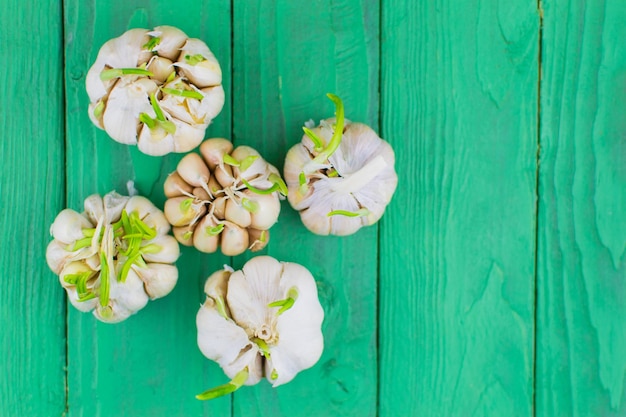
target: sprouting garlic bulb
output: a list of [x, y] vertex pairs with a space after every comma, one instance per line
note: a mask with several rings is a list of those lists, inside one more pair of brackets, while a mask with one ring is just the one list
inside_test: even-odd
[[200, 147], [201, 156], [196, 153], [190, 153], [181, 159], [175, 172], [169, 175], [164, 184], [164, 191], [168, 199], [165, 204], [164, 211], [166, 218], [172, 225], [174, 235], [179, 242], [187, 246], [193, 246], [201, 252], [214, 253], [220, 246], [222, 252], [229, 257], [243, 253], [247, 249], [257, 251], [265, 247], [269, 240], [269, 229], [277, 220], [280, 210], [279, 194], [287, 194], [286, 186], [275, 167], [266, 162], [256, 150], [246, 146], [240, 146], [235, 149], [230, 141], [220, 138], [212, 138], [203, 142]]
[[113, 323], [121, 321], [143, 308], [149, 300], [165, 296], [174, 288], [178, 277], [178, 270], [173, 264], [179, 256], [179, 246], [176, 240], [167, 234], [171, 228], [163, 213], [146, 198], [139, 196], [127, 197], [111, 192], [102, 197], [96, 194], [89, 196], [84, 203], [84, 213], [79, 213], [71, 209], [65, 209], [58, 214], [51, 227], [51, 233], [54, 239], [47, 247], [46, 257], [49, 267], [58, 275], [71, 303], [80, 311], [93, 313], [100, 321]]
[[185, 33], [175, 27], [160, 26], [151, 31], [144, 29], [133, 29], [105, 43], [100, 50], [96, 60], [86, 76], [86, 86], [90, 101], [89, 115], [94, 124], [108, 133], [111, 138], [123, 144], [137, 145], [140, 151], [149, 155], [159, 156], [174, 152], [181, 153], [190, 151], [202, 141], [206, 128], [222, 109], [224, 102], [224, 94], [221, 69], [217, 60], [206, 44], [198, 39], [189, 39]]
[[328, 94], [336, 106], [336, 118], [321, 120], [320, 125], [312, 129], [304, 128], [305, 134], [300, 143], [292, 147], [287, 154], [284, 169], [285, 180], [289, 191], [288, 199], [292, 207], [300, 212], [302, 222], [312, 232], [321, 235], [336, 235], [343, 236], [353, 234], [363, 226], [372, 225], [380, 219], [392, 197], [397, 185], [397, 176], [394, 169], [395, 157], [391, 146], [366, 125], [344, 120], [343, 104], [337, 95]]
[[307, 269], [295, 263], [280, 262], [270, 256], [259, 256], [248, 261], [241, 270], [223, 269], [211, 275], [205, 285], [206, 300], [197, 314], [198, 346], [206, 357], [217, 362], [228, 377], [232, 378], [231, 382], [198, 395], [198, 399], [212, 399], [232, 392], [243, 385], [254, 385], [264, 378], [275, 387], [289, 382], [301, 371], [309, 368], [317, 362], [323, 352], [323, 337], [321, 329], [324, 313], [318, 298], [315, 280]]

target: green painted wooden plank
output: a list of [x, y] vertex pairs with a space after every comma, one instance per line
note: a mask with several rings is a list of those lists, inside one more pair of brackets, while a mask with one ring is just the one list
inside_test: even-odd
[[[94, 318], [71, 309], [68, 317], [69, 347], [69, 416], [229, 415], [231, 407], [229, 397], [209, 402], [201, 402], [193, 398], [196, 394], [221, 382], [221, 369], [202, 356], [196, 344], [195, 314], [204, 298], [202, 288], [209, 273], [220, 268], [227, 259], [218, 255], [210, 256], [185, 247], [179, 260], [179, 281], [173, 292], [163, 299], [152, 302], [143, 310], [123, 323], [112, 325], [98, 323]], [[126, 194], [126, 182], [133, 179], [140, 194], [145, 195], [162, 208], [165, 200], [162, 185], [167, 175], [174, 170], [182, 155], [170, 155], [160, 158], [143, 155], [137, 149], [118, 144], [92, 125], [87, 116], [88, 101], [84, 85], [84, 77], [103, 43], [133, 27], [152, 27], [163, 24], [177, 26], [193, 37], [198, 37], [206, 41], [222, 64], [226, 96], [230, 98], [230, 3], [214, 0], [195, 1], [183, 0], [179, 2], [122, 0], [104, 3], [92, 1], [68, 0], [65, 5], [67, 66], [68, 134], [68, 194], [70, 206], [79, 208], [84, 198], [94, 192], [105, 193], [113, 189]], [[230, 109], [228, 98], [226, 106], [207, 131], [207, 135], [230, 136]]]
[[564, 2], [544, 0], [541, 122], [541, 161], [539, 210], [537, 372], [537, 416], [626, 416], [626, 355], [626, 220], [626, 105], [626, 4], [618, 0], [610, 0], [592, 3], [581, 1]]
[[538, 17], [535, 1], [471, 0], [461, 5], [446, 1], [422, 2], [384, 0], [382, 12], [382, 71], [381, 100], [383, 136], [395, 147], [400, 186], [381, 224], [379, 347], [380, 351], [379, 416], [529, 416], [533, 414], [534, 277], [536, 160], [537, 147]]
[[[378, 2], [367, 0], [328, 1], [324, 0], [279, 2], [278, 1], [234, 2], [234, 101], [233, 110], [235, 143], [253, 146], [281, 170], [287, 149], [301, 139], [303, 122], [311, 118], [316, 121], [333, 115], [333, 104], [324, 95], [334, 91], [345, 101], [346, 117], [377, 127], [378, 99], [378, 31], [379, 15]], [[279, 221], [271, 230], [271, 241], [264, 252], [280, 260], [297, 262], [309, 268], [318, 281], [321, 300], [326, 314], [324, 323], [325, 351], [317, 365], [301, 373], [290, 383], [275, 389], [265, 382], [240, 390], [233, 395], [235, 416], [311, 416], [316, 415], [367, 416], [376, 414], [377, 359], [376, 340], [377, 255], [377, 227], [371, 227], [345, 238], [320, 237], [307, 232], [298, 216], [284, 201]], [[235, 259], [235, 265], [240, 266], [250, 255]]]
[[65, 309], [62, 292], [57, 279], [46, 265], [45, 251], [50, 239], [49, 226], [64, 203], [64, 196], [63, 49], [62, 15], [60, 6], [55, 1], [43, 1], [34, 8], [18, 0], [8, 0], [0, 9], [0, 37], [7, 60], [0, 77], [0, 91], [4, 92], [0, 106], [0, 123], [3, 128], [2, 143], [0, 147], [0, 206], [0, 239], [3, 249], [0, 253], [1, 272], [0, 277], [0, 378], [0, 416], [60, 416], [65, 408]]

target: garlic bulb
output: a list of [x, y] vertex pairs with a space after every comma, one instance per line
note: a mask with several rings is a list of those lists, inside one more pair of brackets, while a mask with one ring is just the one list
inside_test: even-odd
[[113, 323], [121, 321], [143, 308], [149, 300], [165, 296], [174, 288], [178, 277], [178, 270], [173, 264], [179, 256], [179, 246], [176, 240], [168, 234], [170, 227], [163, 213], [148, 200], [142, 196], [125, 197], [111, 191], [103, 197], [96, 194], [88, 197], [84, 203], [85, 212], [79, 213], [71, 209], [65, 209], [58, 214], [51, 227], [51, 233], [54, 239], [48, 246], [46, 256], [49, 267], [58, 275], [71, 303], [79, 310], [85, 312], [91, 311], [101, 321]]
[[160, 26], [151, 31], [144, 29], [132, 29], [104, 44], [86, 77], [86, 88], [90, 100], [89, 115], [94, 124], [105, 131], [115, 140], [124, 144], [137, 145], [140, 151], [149, 155], [159, 156], [174, 152], [181, 153], [190, 151], [202, 141], [206, 128], [222, 109], [224, 102], [224, 91], [221, 84], [222, 76], [219, 64], [212, 52], [201, 40], [188, 38], [185, 33], [176, 28], [168, 26]]
[[305, 132], [301, 142], [291, 148], [287, 154], [284, 169], [285, 178], [289, 192], [288, 199], [292, 207], [300, 212], [301, 219], [306, 227], [314, 233], [321, 235], [336, 235], [343, 236], [353, 234], [363, 226], [372, 225], [379, 220], [392, 197], [397, 185], [397, 176], [394, 169], [395, 157], [391, 146], [366, 125], [344, 120], [343, 104], [337, 95], [327, 94], [336, 106], [336, 118], [322, 120], [319, 125], [313, 129], [303, 128]]
[[203, 142], [200, 147], [201, 156], [195, 153], [191, 153], [182, 158], [178, 165], [177, 170], [168, 177], [164, 185], [164, 191], [168, 199], [165, 204], [164, 212], [167, 219], [174, 227], [174, 235], [179, 242], [187, 246], [193, 246], [204, 253], [214, 253], [220, 246], [222, 252], [229, 257], [243, 253], [247, 249], [257, 251], [265, 247], [269, 240], [269, 229], [277, 220], [280, 210], [279, 194], [287, 194], [286, 186], [275, 167], [266, 162], [256, 150], [246, 146], [240, 146], [235, 149], [230, 141], [220, 138], [213, 138]]
[[307, 269], [295, 263], [280, 262], [270, 256], [259, 256], [248, 261], [241, 270], [223, 269], [211, 275], [205, 285], [206, 300], [197, 314], [198, 346], [206, 357], [217, 362], [232, 381], [198, 395], [198, 399], [212, 399], [232, 392], [243, 385], [254, 385], [264, 378], [276, 387], [292, 380], [297, 373], [314, 365], [321, 356], [323, 349], [323, 336], [321, 330], [324, 313], [318, 298], [315, 280]]

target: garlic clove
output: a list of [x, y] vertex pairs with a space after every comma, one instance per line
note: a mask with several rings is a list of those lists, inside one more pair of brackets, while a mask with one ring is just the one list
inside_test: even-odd
[[79, 310], [83, 312], [87, 312], [94, 308], [95, 304], [98, 300], [94, 298], [84, 300], [80, 299], [87, 294], [78, 294], [79, 287], [74, 283], [67, 282], [73, 278], [82, 275], [87, 279], [84, 286], [87, 291], [92, 291], [96, 281], [97, 273], [82, 261], [75, 261], [67, 263], [59, 274], [59, 281], [68, 294], [68, 298], [72, 304]]
[[199, 125], [191, 125], [173, 118], [172, 121], [176, 127], [174, 146], [175, 152], [180, 153], [190, 152], [202, 142], [207, 124]]
[[166, 129], [159, 121], [152, 128], [144, 124], [139, 135], [138, 144], [140, 151], [149, 155], [156, 156], [161, 156], [173, 152], [181, 153], [190, 151], [197, 146], [202, 140], [207, 124], [200, 125], [196, 124], [192, 125], [171, 116], [163, 109], [164, 114], [167, 114], [167, 123], [171, 124], [171, 132]]
[[[270, 348], [271, 360], [267, 361], [267, 369], [274, 369], [277, 375], [275, 379], [268, 377], [268, 381], [275, 387], [288, 382], [300, 371], [309, 368], [315, 364], [321, 356], [324, 346], [321, 326], [324, 317], [324, 313], [318, 299], [317, 289], [314, 278], [308, 270], [299, 264], [283, 262], [283, 267], [280, 284], [281, 293], [277, 299], [287, 299], [290, 290], [295, 288], [298, 295], [297, 299], [291, 308], [279, 315], [276, 322], [276, 330], [280, 336], [279, 343]], [[272, 374], [266, 372], [267, 377]]]
[[178, 242], [185, 246], [193, 246], [193, 238], [194, 234], [195, 226], [187, 225], [189, 226], [185, 226], [173, 227], [172, 230], [174, 236]]
[[249, 190], [245, 190], [243, 193], [253, 204], [257, 209], [251, 213], [251, 218], [250, 227], [262, 230], [266, 230], [273, 226], [277, 222], [280, 212], [280, 202], [277, 193], [267, 194], [256, 194]]
[[180, 54], [180, 49], [184, 44], [187, 39], [187, 35], [182, 31], [175, 27], [163, 25], [161, 26], [155, 27], [154, 31], [148, 33], [152, 36], [158, 36], [160, 40], [159, 44], [152, 50], [157, 52], [159, 56], [167, 58], [171, 60], [176, 60]]
[[[200, 88], [215, 86], [221, 84], [222, 80], [222, 73], [218, 61], [205, 43], [198, 39], [188, 39], [182, 49], [178, 61], [175, 65], [179, 67], [181, 73], [194, 84]], [[199, 57], [203, 58], [199, 62]]]
[[59, 274], [59, 280], [61, 284], [64, 288], [77, 286], [76, 285], [68, 282], [69, 277], [73, 275], [86, 273], [91, 274], [96, 273], [88, 265], [83, 262], [79, 261], [73, 261], [66, 264], [63, 268]]
[[141, 248], [143, 258], [146, 262], [159, 263], [166, 263], [170, 264], [176, 262], [176, 261], [180, 255], [180, 249], [177, 241], [173, 236], [167, 235], [159, 235], [155, 238], [146, 242]]
[[76, 251], [67, 251], [67, 245], [55, 239], [48, 244], [46, 252], [46, 260], [51, 270], [58, 275], [68, 262], [79, 260], [83, 261], [92, 269], [97, 270], [99, 267], [99, 261], [95, 255], [92, 255], [93, 252], [91, 247], [85, 247]]
[[173, 226], [184, 226], [188, 225], [205, 214], [206, 208], [204, 204], [197, 202], [196, 198], [186, 197], [176, 197], [168, 199], [165, 203], [164, 212], [167, 221]]
[[112, 299], [111, 298], [106, 306], [102, 306], [98, 303], [95, 304], [95, 308], [93, 311], [94, 316], [98, 319], [103, 322], [112, 324], [121, 322], [131, 316], [134, 313]]
[[172, 172], [174, 173], [169, 174], [164, 183], [164, 190], [165, 196], [169, 198], [181, 196], [186, 195], [192, 193], [193, 187], [183, 180], [180, 176], [177, 171]]
[[[124, 209], [126, 205], [129, 200], [129, 197], [121, 195], [115, 192], [111, 192], [106, 194], [103, 198], [104, 220], [108, 223], [112, 223], [120, 219], [121, 213]], [[150, 204], [148, 200], [143, 197], [139, 197], [137, 198], [146, 200]]]
[[221, 304], [223, 304], [225, 318], [231, 318], [230, 314], [228, 310], [228, 306], [224, 303], [228, 288], [228, 281], [232, 272], [224, 269], [215, 272], [210, 276], [205, 283], [204, 289], [204, 293], [218, 304], [218, 309], [221, 308]]
[[71, 259], [72, 252], [65, 251], [66, 244], [62, 244], [62, 243], [55, 239], [48, 244], [46, 251], [46, 260], [49, 267], [54, 273], [58, 275], [64, 267], [67, 262]]
[[177, 166], [177, 171], [181, 178], [189, 184], [195, 187], [207, 186], [210, 176], [211, 176], [209, 170], [199, 154], [193, 153], [189, 153], [181, 159]]
[[173, 65], [173, 61], [167, 58], [160, 56], [155, 55], [151, 58], [145, 68], [153, 74], [151, 78], [163, 83], [165, 82], [171, 73], [175, 70]]
[[214, 172], [214, 175], [218, 182], [222, 187], [230, 187], [234, 186], [236, 181], [233, 176], [232, 167], [229, 165], [221, 163], [223, 164], [217, 166]]
[[[204, 114], [196, 114], [192, 109], [193, 104], [198, 104], [193, 108], [197, 108], [199, 104], [204, 98], [204, 94], [180, 78], [175, 78], [163, 86], [163, 96], [159, 103], [162, 108], [174, 117], [189, 124], [199, 123], [197, 124], [206, 124]], [[182, 94], [194, 95], [193, 97]]]
[[94, 227], [90, 221], [83, 215], [71, 209], [64, 209], [58, 214], [50, 228], [50, 232], [55, 239], [64, 244], [69, 244], [86, 237], [83, 232], [83, 229], [89, 229]]
[[[111, 53], [112, 53], [112, 41], [109, 41], [101, 47], [98, 57], [87, 73], [85, 81], [86, 89], [91, 104], [95, 107], [94, 103], [99, 102], [104, 98], [105, 98], [112, 87], [118, 80], [117, 79], [101, 80], [100, 75], [105, 68], [105, 55]], [[96, 120], [100, 119], [95, 117], [91, 108], [89, 112], [90, 118], [93, 114]]]
[[[110, 281], [110, 299], [115, 301], [116, 304], [122, 308], [127, 310], [132, 313], [139, 311], [147, 305], [149, 298], [144, 289], [144, 283], [135, 272], [131, 268], [128, 273], [124, 282], [118, 282], [116, 278]], [[117, 274], [119, 274], [121, 267], [118, 263]]]
[[93, 194], [86, 198], [83, 205], [85, 213], [90, 220], [93, 224], [97, 224], [105, 216], [104, 209], [104, 202], [102, 198], [99, 194]]
[[149, 60], [149, 54], [142, 47], [148, 41], [147, 30], [143, 29], [133, 29], [126, 32], [121, 36], [107, 41], [101, 48], [95, 62], [89, 70], [86, 77], [86, 88], [91, 102], [97, 101], [105, 96], [117, 79], [105, 80], [101, 80], [100, 75], [102, 71], [108, 68], [136, 68], [140, 63]]
[[212, 205], [213, 213], [217, 218], [224, 219], [225, 217], [225, 212], [227, 199], [224, 197], [218, 197], [213, 201]]
[[151, 128], [143, 123], [138, 136], [137, 143], [138, 149], [143, 153], [153, 156], [162, 156], [175, 151], [175, 139], [173, 135], [169, 133], [159, 124]]
[[273, 330], [269, 324], [274, 320], [275, 313], [273, 308], [267, 307], [270, 303], [283, 298], [280, 289], [280, 281], [283, 268], [280, 262], [268, 256], [253, 257], [253, 262], [248, 261], [240, 271], [235, 271], [230, 277], [228, 286], [227, 301], [234, 320], [242, 327], [254, 330], [260, 334], [256, 336], [264, 339], [272, 337], [267, 333], [273, 333]]
[[83, 301], [79, 301], [79, 298], [77, 290], [75, 287], [69, 287], [65, 289], [66, 293], [71, 304], [78, 310], [82, 312], [89, 312], [93, 310], [96, 306], [98, 302], [97, 298], [92, 299]]
[[88, 115], [90, 119], [99, 129], [103, 130], [105, 129], [103, 123], [102, 116], [106, 106], [106, 103], [104, 99], [98, 100], [100, 101], [90, 103], [88, 107]]
[[302, 210], [302, 201], [312, 194], [312, 185], [307, 188], [303, 194], [300, 184], [300, 175], [302, 172], [302, 168], [311, 160], [309, 152], [302, 144], [296, 144], [287, 153], [285, 160], [284, 171], [284, 178], [289, 190], [287, 198], [291, 206], [296, 210]]
[[182, 78], [176, 78], [168, 83], [162, 88], [163, 96], [159, 103], [161, 107], [175, 118], [191, 125], [202, 125], [205, 127], [220, 113], [224, 103], [224, 91], [221, 85], [213, 87], [205, 88], [201, 90], [187, 83]]
[[[390, 201], [391, 195], [389, 195], [387, 190], [381, 191], [373, 187], [369, 187], [363, 189], [357, 193], [354, 194], [354, 198], [358, 201], [361, 207], [366, 207], [368, 211], [368, 215], [362, 218], [364, 225], [370, 225], [376, 223], [382, 216], [386, 208]], [[390, 185], [391, 190], [395, 188], [395, 185]], [[391, 181], [388, 181], [387, 184], [395, 184]]]
[[[265, 370], [266, 379], [271, 383], [274, 388], [289, 382], [301, 371], [312, 367], [319, 359], [323, 350], [323, 338], [321, 333], [312, 338], [310, 332], [302, 331], [297, 334], [297, 322], [293, 322], [280, 328], [281, 341], [278, 345], [270, 349], [271, 359], [267, 360]], [[273, 374], [277, 378], [272, 378]]]
[[219, 235], [222, 232], [216, 227], [218, 226], [214, 220], [209, 216], [205, 216], [198, 224], [193, 234], [193, 246], [200, 251], [204, 253], [212, 253], [216, 252], [218, 247], [220, 238]]
[[216, 86], [202, 88], [200, 91], [204, 94], [205, 98], [199, 103], [190, 103], [190, 107], [196, 114], [204, 114], [205, 122], [208, 123], [216, 117], [221, 111], [225, 102], [225, 93], [222, 85], [218, 85]]
[[136, 144], [138, 127], [140, 123], [139, 116], [142, 112], [154, 117], [154, 111], [148, 98], [150, 94], [156, 92], [158, 87], [155, 82], [144, 77], [132, 80], [133, 77], [126, 77], [119, 80], [110, 92], [105, 110], [103, 114], [103, 124], [107, 133], [115, 140], [124, 144]]
[[225, 154], [229, 154], [233, 149], [233, 144], [225, 138], [212, 138], [204, 141], [200, 146], [200, 151], [209, 168], [213, 171], [219, 165], [223, 163], [223, 158]]
[[229, 199], [226, 201], [225, 214], [225, 220], [232, 222], [243, 228], [247, 228], [251, 223], [251, 214], [243, 205], [237, 204], [233, 199]]
[[335, 211], [354, 212], [358, 212], [361, 208], [356, 200], [351, 196], [346, 197], [342, 195], [335, 194], [330, 191], [330, 183], [333, 181], [321, 180], [316, 183], [316, 188], [315, 193], [304, 202], [310, 204], [308, 207], [300, 212], [302, 221], [309, 230], [317, 234], [322, 235], [335, 234], [333, 235], [344, 236], [354, 233], [364, 225], [362, 216], [352, 217], [340, 215], [329, 216], [328, 214]]
[[213, 174], [209, 180], [208, 186], [209, 190], [214, 197], [215, 197], [220, 194], [223, 194], [222, 187], [217, 180]]
[[144, 284], [145, 291], [152, 300], [163, 297], [171, 292], [175, 286], [178, 278], [178, 271], [176, 267], [172, 265], [159, 263], [147, 263], [146, 266], [140, 267], [134, 264], [132, 267]]
[[251, 228], [247, 229], [249, 236], [249, 241], [252, 242], [249, 248], [250, 251], [255, 252], [259, 251], [265, 248], [265, 247], [269, 242], [270, 238], [270, 234], [269, 230], [262, 230]]
[[255, 149], [247, 146], [239, 146], [232, 151], [231, 156], [232, 157], [243, 164], [247, 159], [253, 160], [253, 163], [247, 163], [245, 167], [240, 166], [238, 167], [233, 167], [233, 176], [238, 177], [242, 177], [248, 180], [266, 174], [268, 164]]
[[221, 233], [221, 242], [222, 253], [227, 256], [235, 256], [245, 252], [245, 251], [249, 245], [249, 237], [246, 230], [231, 222], [224, 222], [224, 229]]
[[139, 218], [149, 227], [154, 229], [158, 235], [163, 235], [168, 233], [170, 229], [170, 225], [163, 212], [156, 207], [150, 200], [142, 196], [137, 195], [129, 198], [126, 204], [125, 209], [128, 214], [136, 212]]
[[112, 68], [117, 68], [136, 67], [149, 59], [152, 54], [142, 46], [149, 41], [148, 31], [145, 29], [136, 28], [127, 31], [119, 37], [114, 39], [112, 49], [115, 53], [106, 55], [110, 58], [105, 63]]
[[[87, 257], [83, 257], [77, 258], [75, 259], [80, 259], [88, 265], [91, 269], [95, 270], [99, 270], [100, 268], [100, 259], [97, 253], [92, 253], [94, 254]], [[84, 251], [89, 251], [90, 249], [85, 247]]]
[[246, 385], [253, 385], [259, 382], [262, 376], [261, 357], [258, 346], [250, 342], [245, 331], [234, 322], [220, 315], [215, 306], [215, 302], [209, 297], [198, 312], [196, 318], [196, 325], [198, 330], [197, 343], [202, 353], [208, 358], [217, 362], [228, 377], [231, 378], [248, 366], [249, 376]]
[[192, 193], [197, 199], [205, 201], [210, 201], [212, 198], [205, 189], [200, 187], [197, 187], [193, 189]]

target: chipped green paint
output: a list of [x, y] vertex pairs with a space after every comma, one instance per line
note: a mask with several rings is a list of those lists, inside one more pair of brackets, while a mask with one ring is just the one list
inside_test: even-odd
[[[255, 1], [181, 0], [174, 5], [163, 0], [66, 1], [44, 1], [35, 9], [25, 2], [9, 1], [0, 11], [0, 36], [12, 61], [0, 78], [0, 91], [9, 91], [0, 107], [3, 136], [0, 193], [2, 241], [14, 245], [1, 253], [0, 354], [0, 416], [336, 416], [626, 416], [626, 115], [626, 4], [622, 1], [470, 0], [460, 5], [443, 1], [361, 0]], [[319, 363], [277, 390], [265, 382], [204, 403], [194, 398], [202, 389], [228, 382], [218, 366], [203, 358], [196, 346], [195, 318], [206, 276], [228, 262], [239, 268], [252, 254], [231, 259], [183, 248], [178, 286], [167, 298], [151, 303], [139, 314], [118, 325], [105, 325], [67, 306], [62, 291], [44, 261], [49, 225], [62, 206], [77, 208], [91, 192], [126, 191], [127, 180], [162, 208], [165, 200], [161, 186], [182, 155], [154, 158], [111, 140], [88, 121], [84, 78], [102, 43], [132, 27], [150, 27], [162, 24], [179, 26], [190, 35], [205, 39], [222, 64], [227, 105], [206, 133], [256, 147], [267, 160], [281, 169], [286, 150], [301, 139], [303, 122], [330, 117], [334, 110], [325, 93], [336, 93], [344, 100], [347, 119], [368, 123], [395, 147], [399, 189], [381, 222], [346, 238], [312, 236], [285, 202], [264, 253], [307, 266], [316, 278], [324, 310], [325, 351]], [[16, 89], [25, 76], [38, 90]], [[25, 117], [19, 110], [25, 102], [32, 115]], [[37, 28], [37, 40], [22, 29]], [[15, 226], [27, 214], [26, 230]]]

